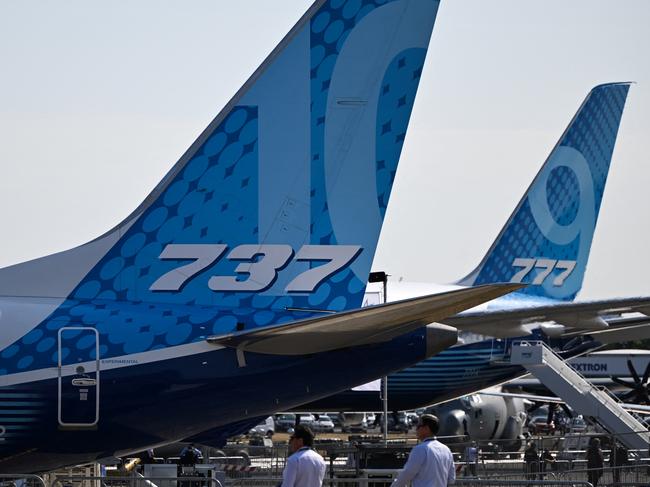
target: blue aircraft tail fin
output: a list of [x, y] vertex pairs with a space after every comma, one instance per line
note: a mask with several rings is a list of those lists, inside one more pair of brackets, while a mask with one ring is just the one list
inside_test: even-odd
[[346, 1], [317, 1], [177, 164], [133, 221], [123, 226], [120, 240], [90, 272], [74, 296], [86, 297], [96, 291], [123, 300], [215, 305], [225, 303], [256, 307], [279, 298], [281, 307], [315, 308], [339, 311], [360, 306], [437, 12], [438, 0]]
[[612, 83], [595, 86], [588, 95], [480, 265], [458, 284], [475, 285], [496, 282], [522, 282], [530, 285], [517, 293], [560, 300], [573, 300], [581, 288], [618, 130], [630, 83]]
[[286, 322], [318, 313], [360, 308], [438, 9], [438, 0], [317, 0], [142, 204], [128, 219], [104, 236], [79, 248], [0, 271], [0, 293], [34, 295], [60, 298], [60, 304], [47, 306], [38, 319], [46, 319], [34, 331], [42, 340], [25, 343], [33, 361], [8, 365], [11, 370], [52, 364], [56, 356], [40, 342], [56, 338], [56, 331], [67, 323], [95, 324], [98, 318], [109, 314], [111, 325], [98, 330], [102, 358], [189, 343], [211, 334]]

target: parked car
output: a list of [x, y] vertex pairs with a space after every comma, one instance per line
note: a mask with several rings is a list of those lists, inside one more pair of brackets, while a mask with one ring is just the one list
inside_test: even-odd
[[341, 431], [346, 433], [348, 426], [346, 423], [345, 417], [339, 413], [334, 413], [329, 415], [333, 423], [335, 428], [337, 428]]
[[[387, 416], [387, 424], [389, 432], [393, 431], [394, 432], [406, 433], [411, 427], [408, 417], [403, 411], [396, 414], [389, 412]], [[377, 414], [375, 418], [378, 422], [368, 423], [368, 428], [377, 428], [381, 431], [383, 431], [384, 423], [383, 414]]]
[[530, 419], [528, 425], [528, 430], [530, 434], [537, 435], [549, 434], [550, 435], [554, 434], [555, 429], [555, 425], [553, 422], [549, 423], [547, 422], [547, 418], [542, 416], [538, 416]]
[[587, 424], [585, 420], [581, 417], [575, 417], [570, 420], [569, 425], [569, 433], [582, 433], [586, 432], [587, 428]]
[[405, 433], [410, 429], [410, 424], [408, 418], [404, 412], [398, 412], [397, 416], [389, 413], [388, 418], [388, 431], [395, 431]]
[[286, 432], [293, 428], [295, 424], [296, 419], [296, 415], [292, 413], [283, 413], [275, 415], [275, 426], [277, 431], [281, 431]]
[[405, 418], [406, 424], [410, 427], [415, 427], [417, 424], [419, 419], [419, 415], [413, 412], [409, 412], [405, 413]]
[[312, 423], [312, 428], [314, 431], [325, 432], [334, 432], [334, 424], [331, 418], [327, 415], [319, 415], [318, 419]]
[[377, 417], [375, 413], [371, 412], [372, 413], [365, 413], [365, 423], [366, 423], [365, 427], [369, 428], [373, 426], [375, 422]]
[[328, 414], [336, 429], [340, 429], [341, 432], [358, 432], [365, 431], [367, 427], [367, 421], [365, 413], [331, 413], [333, 414]]
[[299, 417], [299, 424], [302, 424], [311, 428], [313, 428], [313, 425], [316, 420], [314, 415], [312, 414], [300, 414]]
[[268, 417], [265, 420], [249, 430], [249, 436], [256, 436], [254, 435], [272, 437], [275, 432], [275, 424], [274, 420], [272, 416]]

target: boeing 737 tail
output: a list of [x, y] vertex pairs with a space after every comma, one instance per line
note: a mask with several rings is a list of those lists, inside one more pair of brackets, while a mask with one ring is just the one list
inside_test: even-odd
[[521, 287], [517, 284], [479, 286], [372, 308], [360, 308], [437, 11], [438, 0], [318, 0], [131, 217], [99, 239], [70, 251], [0, 270], [0, 396], [22, 400], [0, 403], [0, 471], [7, 472], [43, 471], [118, 456], [210, 432], [218, 438], [243, 431], [251, 421], [399, 370], [456, 343], [457, 330], [436, 322]]
[[630, 83], [611, 83], [598, 86], [592, 89], [480, 265], [458, 284], [471, 285], [498, 282], [513, 282], [530, 284], [518, 293], [560, 300], [573, 300], [581, 288], [621, 117]]
[[[98, 330], [102, 358], [186, 344], [213, 334], [222, 334], [360, 307], [425, 59], [438, 6], [438, 0], [340, 1], [317, 1], [213, 121], [145, 201], [129, 218], [100, 238], [78, 248], [0, 271], [0, 295], [47, 298], [30, 315], [15, 316], [14, 328], [0, 339], [0, 352], [4, 350], [0, 375], [55, 366], [57, 330], [72, 324], [93, 324], [110, 317]], [[93, 335], [75, 350], [75, 360], [94, 360]], [[161, 319], [152, 324], [151, 316], [158, 314]]]

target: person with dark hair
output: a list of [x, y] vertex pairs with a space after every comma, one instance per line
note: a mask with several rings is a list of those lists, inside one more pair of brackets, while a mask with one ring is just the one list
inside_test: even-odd
[[543, 479], [544, 475], [547, 471], [552, 469], [555, 463], [555, 459], [548, 448], [544, 448], [542, 453], [540, 457], [540, 467], [542, 474], [539, 478]]
[[406, 487], [410, 482], [413, 487], [428, 487], [433, 486], [442, 487], [455, 483], [455, 470], [452, 453], [448, 447], [438, 441], [435, 437], [439, 428], [438, 418], [430, 414], [424, 414], [419, 419], [416, 432], [418, 438], [421, 442], [411, 452], [403, 470], [394, 482], [391, 487]]
[[615, 446], [610, 454], [610, 464], [612, 468], [613, 478], [613, 482], [617, 485], [620, 481], [621, 472], [628, 462], [628, 451], [626, 447], [621, 443], [615, 442]]
[[295, 427], [294, 432], [289, 439], [289, 449], [290, 455], [287, 461], [283, 474], [282, 487], [321, 487], [325, 475], [326, 465], [322, 456], [313, 450], [314, 433], [306, 426], [300, 424]]
[[141, 465], [150, 464], [156, 464], [154, 450], [152, 449], [147, 449], [139, 454], [138, 457], [140, 459], [140, 463]]
[[593, 487], [597, 487], [600, 478], [603, 472], [604, 461], [603, 457], [603, 453], [600, 446], [600, 440], [597, 438], [592, 438], [587, 451], [587, 458], [588, 480], [592, 485]]
[[470, 476], [477, 477], [477, 468], [479, 451], [476, 442], [472, 441], [469, 445], [465, 447], [464, 456], [466, 467], [466, 472], [468, 472]]
[[524, 457], [526, 477], [529, 480], [535, 479], [537, 475], [539, 468], [539, 460], [540, 460], [537, 448], [535, 443], [536, 442], [532, 441], [528, 443], [527, 447], [524, 452]]
[[181, 450], [180, 455], [179, 464], [182, 466], [193, 466], [198, 463], [202, 460], [202, 455], [192, 442]]

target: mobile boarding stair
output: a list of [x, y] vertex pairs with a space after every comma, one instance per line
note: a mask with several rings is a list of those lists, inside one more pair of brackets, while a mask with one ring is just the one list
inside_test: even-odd
[[605, 391], [601, 390], [593, 385], [580, 374], [570, 367], [543, 342], [539, 341], [522, 341], [513, 343], [511, 354], [511, 363], [523, 366], [553, 392], [565, 401], [577, 412], [585, 416], [591, 416], [595, 418], [611, 433], [620, 435], [620, 439], [629, 449], [642, 449], [647, 451], [650, 441], [650, 434], [642, 423], [622, 407], [620, 401]]

